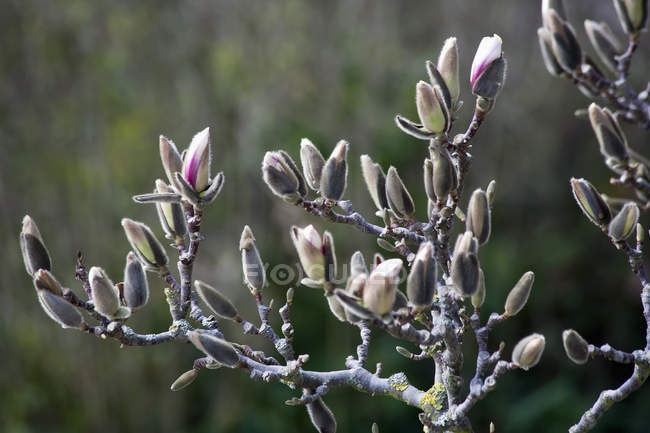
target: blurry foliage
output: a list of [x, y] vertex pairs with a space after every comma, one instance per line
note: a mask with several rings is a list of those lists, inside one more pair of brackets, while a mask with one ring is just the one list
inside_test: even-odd
[[[304, 410], [283, 405], [291, 396], [285, 387], [252, 382], [239, 372], [205, 370], [190, 388], [175, 394], [167, 389], [176, 376], [189, 368], [197, 351], [176, 345], [121, 349], [115, 344], [57, 328], [41, 311], [20, 259], [18, 238], [21, 216], [28, 212], [36, 219], [53, 256], [60, 281], [74, 288], [74, 256], [81, 248], [89, 265], [102, 264], [115, 278], [120, 278], [127, 245], [118, 222], [125, 215], [156, 225], [154, 208], [132, 203], [130, 195], [152, 190], [154, 178], [163, 176], [157, 153], [157, 138], [162, 132], [184, 148], [195, 131], [211, 125], [215, 154], [213, 166], [226, 172], [226, 186], [218, 204], [208, 210], [196, 275], [224, 290], [250, 318], [253, 304], [240, 282], [237, 238], [245, 222], [255, 230], [263, 259], [271, 263], [296, 263], [287, 232], [291, 223], [314, 223], [333, 232], [340, 261], [359, 248], [369, 257], [377, 248], [372, 239], [350, 228], [324, 224], [273, 198], [260, 179], [259, 167], [264, 151], [282, 146], [297, 157], [300, 137], [309, 136], [326, 155], [340, 137], [351, 141], [350, 162], [367, 152], [385, 167], [395, 164], [412, 193], [422, 198], [421, 168], [425, 147], [398, 131], [391, 120], [396, 112], [414, 117], [414, 83], [422, 77], [423, 60], [434, 57], [448, 35], [459, 37], [462, 67], [468, 79], [471, 57], [481, 36], [500, 33], [509, 63], [507, 86], [474, 143], [474, 166], [467, 188], [485, 187], [492, 177], [498, 182], [492, 241], [481, 254], [487, 277], [487, 310], [499, 310], [510, 287], [527, 268], [538, 275], [531, 300], [516, 322], [503, 324], [494, 335], [514, 342], [534, 329], [546, 334], [548, 347], [540, 365], [530, 373], [512, 373], [471, 413], [474, 426], [483, 432], [493, 420], [499, 432], [544, 432], [565, 430], [591, 402], [602, 385], [618, 384], [626, 375], [597, 359], [585, 369], [571, 365], [561, 349], [560, 329], [575, 326], [590, 342], [609, 341], [624, 350], [639, 344], [641, 321], [637, 289], [622, 259], [584, 219], [570, 197], [568, 179], [572, 174], [605, 186], [607, 181], [589, 125], [571, 114], [586, 103], [569, 84], [547, 76], [537, 46], [539, 2], [510, 0], [448, 2], [416, 0], [407, 2], [358, 0], [316, 1], [89, 1], [5, 0], [0, 11], [0, 253], [3, 260], [0, 296], [0, 430], [7, 433], [40, 432], [304, 432], [312, 428]], [[334, 369], [356, 348], [358, 334], [332, 317], [318, 291], [299, 287], [294, 312], [297, 350], [311, 354], [310, 369]], [[382, 432], [419, 431], [416, 411], [387, 398], [374, 398], [349, 390], [334, 390], [325, 398], [339, 420], [340, 431], [368, 431], [373, 420]], [[415, 384], [427, 383], [434, 367], [425, 361], [417, 365], [398, 356], [389, 337], [375, 333], [369, 362], [383, 361], [386, 375], [404, 369]], [[597, 431], [647, 432], [647, 389], [642, 389], [605, 418]], [[132, 321], [141, 332], [164, 329], [169, 323], [160, 283], [153, 283], [151, 304]], [[610, 2], [568, 1], [569, 16], [578, 28], [585, 15], [615, 25]], [[373, 207], [363, 188], [358, 164], [352, 163], [348, 195], [367, 216]], [[649, 70], [646, 36], [632, 71]], [[283, 291], [271, 285], [266, 293], [280, 299]], [[471, 110], [464, 108], [460, 124], [466, 123]], [[645, 144], [630, 133], [631, 143]], [[467, 84], [460, 97], [470, 97]]]

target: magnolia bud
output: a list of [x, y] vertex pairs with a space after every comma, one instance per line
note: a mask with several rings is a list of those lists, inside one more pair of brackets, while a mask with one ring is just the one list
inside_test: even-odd
[[496, 182], [495, 180], [491, 180], [488, 185], [486, 189], [486, 194], [489, 206], [492, 206], [494, 202], [495, 195], [496, 189]]
[[513, 316], [519, 313], [523, 308], [525, 306], [530, 294], [534, 280], [534, 274], [532, 271], [528, 271], [522, 275], [522, 276], [509, 293], [504, 306], [505, 312], [508, 316]]
[[558, 62], [552, 48], [552, 36], [548, 29], [541, 27], [538, 30], [538, 38], [544, 64], [549, 73], [554, 76], [560, 76], [564, 71]]
[[617, 71], [618, 62], [615, 58], [619, 55], [623, 53], [618, 40], [609, 27], [605, 22], [599, 22], [601, 23], [586, 19], [584, 23], [585, 30], [591, 43], [603, 64], [613, 72]]
[[396, 292], [399, 279], [399, 274], [403, 264], [400, 259], [391, 259], [384, 261], [375, 268], [368, 277], [363, 292], [363, 300], [365, 307], [377, 315], [382, 316], [391, 311], [393, 305], [395, 301]]
[[358, 282], [362, 287], [366, 280], [366, 275], [362, 274], [353, 279], [348, 280], [348, 289], [344, 291], [340, 289], [335, 289], [333, 293], [337, 298], [345, 310], [346, 319], [351, 323], [355, 323], [361, 320], [368, 319], [374, 319], [377, 317], [373, 312], [359, 304], [359, 297], [351, 295], [349, 291], [354, 290], [349, 288], [352, 281]]
[[323, 243], [320, 235], [312, 225], [310, 225], [302, 229], [296, 226], [291, 227], [291, 237], [298, 254], [302, 266], [306, 274], [311, 280], [318, 281], [324, 280], [325, 274], [325, 258], [322, 247]]
[[89, 272], [88, 277], [91, 289], [92, 297], [94, 305], [94, 309], [99, 313], [110, 318], [114, 318], [120, 307], [119, 302], [119, 295], [118, 290], [102, 268], [96, 267], [92, 267]]
[[[177, 202], [156, 202], [156, 206], [161, 226], [168, 239], [181, 240], [183, 236], [187, 233], [187, 226], [184, 211], [181, 204]], [[158, 179], [156, 182], [156, 193], [168, 193], [172, 191], [162, 180]]]
[[77, 309], [66, 301], [65, 299], [47, 290], [37, 290], [39, 302], [41, 306], [48, 316], [62, 327], [65, 328], [75, 328], [80, 329], [84, 326], [84, 322], [83, 318]]
[[612, 158], [618, 161], [626, 161], [628, 157], [627, 141], [616, 119], [613, 115], [607, 108], [602, 109], [593, 102], [588, 110], [592, 128], [596, 135], [600, 148], [601, 154], [606, 158]]
[[218, 362], [226, 366], [233, 368], [239, 363], [239, 355], [230, 343], [207, 332], [194, 330], [188, 333], [187, 335], [190, 342], [198, 349]]
[[320, 183], [323, 167], [325, 163], [325, 159], [320, 152], [309, 139], [303, 138], [300, 144], [301, 148], [300, 153], [301, 162], [305, 179], [310, 188], [316, 191], [320, 190]]
[[329, 232], [325, 231], [323, 234], [322, 248], [324, 259], [324, 268], [325, 272], [324, 277], [326, 281], [330, 282], [336, 280], [337, 270], [337, 264], [334, 245], [333, 237]]
[[479, 268], [479, 277], [478, 286], [476, 291], [471, 297], [471, 303], [475, 309], [480, 308], [483, 304], [486, 296], [485, 279], [483, 270]]
[[469, 202], [466, 223], [466, 227], [467, 231], [471, 231], [477, 239], [480, 245], [485, 244], [489, 239], [491, 227], [491, 214], [487, 196], [483, 190], [477, 189], [472, 194]]
[[615, 8], [620, 22], [623, 29], [626, 33], [631, 35], [640, 32], [645, 27], [646, 19], [647, 21], [648, 9], [647, 0], [614, 0]]
[[[307, 404], [306, 406], [311, 422], [319, 433], [335, 433], [337, 428], [336, 420], [332, 412], [324, 402], [320, 396], [312, 402]], [[310, 394], [311, 390], [306, 392]]]
[[512, 362], [520, 368], [526, 370], [527, 370], [533, 367], [538, 363], [545, 348], [545, 338], [543, 335], [535, 333], [528, 336], [519, 341], [514, 348], [512, 354]]
[[552, 9], [556, 11], [556, 12], [561, 18], [566, 19], [566, 15], [564, 6], [562, 0], [542, 0], [541, 12], [544, 26], [548, 28], [548, 11]]
[[471, 67], [470, 78], [470, 83], [474, 94], [490, 100], [495, 98], [500, 90], [503, 86], [505, 78], [506, 63], [502, 56], [502, 39], [495, 34], [491, 37], [484, 37], [481, 41], [477, 50]]
[[27, 272], [31, 277], [39, 269], [51, 270], [52, 269], [50, 256], [35, 222], [28, 214], [23, 218], [23, 222], [22, 230], [20, 234], [20, 244], [24, 262]]
[[360, 274], [364, 274], [369, 273], [363, 255], [360, 251], [356, 251], [351, 257], [350, 262], [350, 277], [354, 277]]
[[371, 158], [367, 155], [361, 155], [361, 164], [363, 176], [370, 195], [374, 203], [378, 210], [382, 210], [388, 208], [388, 202], [386, 197], [385, 184], [386, 178], [379, 164], [373, 162]]
[[239, 315], [235, 307], [228, 298], [215, 288], [201, 281], [197, 280], [194, 283], [197, 292], [203, 301], [213, 312], [219, 316], [228, 319], [233, 320]]
[[334, 292], [330, 292], [326, 294], [326, 299], [331, 312], [339, 321], [344, 322], [346, 321], [346, 314], [345, 309], [338, 299], [333, 293]]
[[459, 84], [459, 72], [458, 51], [456, 39], [454, 36], [446, 40], [441, 51], [438, 59], [437, 68], [445, 83], [449, 91], [452, 103], [450, 110], [457, 104], [460, 95]]
[[562, 336], [564, 349], [569, 359], [576, 364], [584, 364], [588, 361], [589, 353], [588, 344], [582, 336], [573, 329], [568, 329], [563, 331]]
[[301, 194], [301, 182], [297, 175], [285, 159], [285, 155], [278, 150], [273, 152], [267, 152], [264, 157], [262, 167], [264, 181], [269, 187], [273, 193], [290, 203], [297, 203], [304, 194]]
[[182, 172], [183, 163], [180, 155], [176, 147], [172, 141], [161, 135], [159, 139], [159, 147], [162, 164], [170, 184], [176, 185], [175, 172]]
[[327, 199], [337, 201], [341, 199], [346, 189], [347, 169], [347, 155], [349, 144], [345, 141], [341, 140], [337, 144], [332, 153], [324, 165], [320, 182], [321, 191], [321, 195]]
[[34, 278], [33, 282], [36, 289], [41, 290], [45, 290], [55, 295], [60, 296], [63, 294], [61, 285], [51, 273], [47, 270], [43, 269], [40, 269], [34, 274]]
[[171, 391], [178, 391], [188, 386], [195, 380], [198, 375], [198, 371], [193, 369], [187, 371], [181, 375], [174, 381], [170, 387]]
[[447, 130], [449, 119], [449, 115], [444, 104], [441, 93], [438, 89], [433, 87], [424, 81], [419, 81], [416, 86], [416, 107], [421, 122], [425, 129], [435, 134], [439, 134]]
[[612, 218], [611, 212], [608, 206], [594, 186], [585, 179], [578, 179], [572, 178], [570, 181], [574, 198], [583, 212], [591, 222], [599, 226], [608, 225]]
[[571, 26], [560, 17], [554, 9], [550, 9], [546, 11], [545, 20], [547, 23], [546, 28], [551, 32], [551, 46], [556, 59], [560, 65], [565, 71], [570, 72], [577, 70], [582, 62], [582, 52], [579, 43]]
[[260, 256], [255, 244], [255, 239], [251, 229], [247, 224], [243, 230], [239, 244], [239, 248], [242, 254], [242, 264], [245, 284], [247, 284], [252, 293], [256, 293], [262, 290], [265, 284], [265, 270]]
[[144, 264], [156, 268], [160, 268], [166, 266], [168, 262], [168, 257], [163, 247], [149, 228], [144, 224], [124, 217], [121, 222], [128, 240], [133, 250]]
[[640, 212], [638, 206], [633, 202], [627, 202], [622, 208], [617, 215], [613, 218], [608, 227], [608, 235], [617, 241], [622, 241], [629, 237], [635, 229], [639, 218]]
[[472, 252], [467, 252], [459, 251], [452, 257], [451, 268], [451, 278], [458, 293], [464, 296], [472, 296], [476, 291], [478, 287], [479, 277], [479, 272], [480, 268], [478, 258], [476, 254]]
[[197, 192], [202, 192], [208, 187], [210, 176], [211, 152], [209, 127], [196, 134], [192, 140], [183, 161], [182, 172], [183, 177], [193, 188]]
[[436, 199], [443, 201], [446, 200], [448, 195], [455, 191], [458, 185], [458, 179], [455, 166], [447, 150], [439, 146], [430, 147], [431, 158], [433, 165], [433, 187]]
[[645, 238], [645, 235], [643, 226], [639, 223], [636, 226], [636, 239], [637, 243], [640, 243], [644, 242]]
[[460, 252], [478, 254], [478, 243], [472, 232], [467, 231], [462, 234], [458, 236], [454, 247], [453, 254], [454, 255]]
[[408, 219], [412, 217], [415, 210], [413, 201], [409, 193], [395, 168], [391, 166], [388, 171], [386, 179], [386, 195], [390, 209], [400, 218]]
[[126, 264], [124, 272], [124, 278], [123, 295], [126, 305], [133, 310], [140, 308], [147, 303], [149, 296], [149, 291], [148, 282], [142, 265], [133, 252], [128, 252], [126, 260]]
[[435, 292], [437, 275], [437, 265], [433, 257], [434, 251], [434, 245], [430, 242], [426, 242], [421, 244], [413, 262], [410, 274], [407, 279], [407, 286], [406, 286], [408, 298], [412, 304], [419, 308], [427, 307], [432, 303]]
[[433, 164], [431, 160], [427, 158], [425, 158], [423, 166], [423, 176], [424, 180], [425, 192], [430, 203], [431, 202], [435, 202], [436, 199], [433, 182]]

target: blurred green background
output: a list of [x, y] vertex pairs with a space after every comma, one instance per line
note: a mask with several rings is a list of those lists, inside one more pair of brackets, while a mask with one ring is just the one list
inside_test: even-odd
[[[501, 34], [509, 65], [507, 85], [474, 142], [474, 165], [466, 187], [470, 191], [496, 178], [498, 184], [491, 242], [480, 251], [489, 291], [485, 311], [500, 311], [508, 290], [526, 269], [536, 271], [535, 290], [525, 311], [495, 330], [492, 348], [503, 338], [509, 351], [518, 339], [536, 330], [547, 335], [547, 350], [539, 366], [527, 373], [517, 371], [501, 379], [496, 390], [470, 414], [476, 430], [486, 432], [491, 420], [500, 432], [564, 432], [594, 400], [601, 389], [618, 385], [632, 370], [597, 360], [581, 368], [568, 362], [561, 347], [560, 330], [573, 326], [591, 341], [630, 351], [641, 346], [644, 333], [637, 284], [620, 253], [582, 216], [570, 196], [568, 178], [586, 177], [613, 195], [589, 125], [571, 114], [588, 102], [569, 83], [550, 77], [542, 65], [535, 31], [540, 24], [539, 2], [514, 0], [468, 1], [374, 0], [288, 1], [94, 1], [4, 0], [0, 9], [0, 330], [0, 430], [9, 433], [40, 432], [285, 432], [312, 432], [305, 409], [283, 405], [294, 393], [282, 385], [252, 382], [241, 371], [202, 371], [194, 385], [176, 394], [168, 390], [172, 381], [190, 366], [198, 353], [191, 346], [163, 345], [150, 348], [127, 348], [54, 325], [40, 309], [21, 261], [18, 243], [21, 217], [28, 212], [36, 219], [54, 259], [54, 270], [61, 283], [79, 289], [74, 277], [75, 252], [82, 249], [89, 265], [101, 265], [118, 281], [128, 247], [119, 223], [125, 215], [158, 227], [153, 207], [134, 204], [130, 195], [151, 191], [154, 179], [164, 175], [159, 162], [157, 136], [164, 133], [184, 149], [195, 132], [210, 125], [213, 139], [213, 171], [224, 170], [227, 184], [218, 202], [207, 211], [196, 277], [212, 282], [231, 297], [247, 317], [254, 318], [253, 301], [241, 284], [237, 243], [243, 224], [251, 224], [265, 262], [295, 264], [296, 258], [288, 236], [290, 224], [310, 224], [334, 232], [339, 260], [344, 261], [358, 248], [369, 257], [378, 249], [372, 238], [347, 227], [333, 226], [275, 199], [261, 181], [259, 165], [265, 151], [282, 147], [297, 158], [300, 138], [309, 136], [326, 156], [341, 137], [351, 142], [348, 196], [369, 219], [374, 211], [363, 185], [357, 158], [367, 152], [384, 166], [395, 165], [417, 201], [420, 218], [426, 210], [420, 170], [426, 146], [398, 131], [392, 120], [395, 113], [415, 118], [414, 84], [425, 77], [424, 60], [436, 58], [446, 36], [458, 36], [461, 55], [464, 107], [455, 132], [465, 128], [473, 105], [467, 82], [473, 53], [482, 35]], [[357, 330], [333, 319], [318, 291], [298, 288], [293, 313], [298, 353], [310, 353], [309, 369], [339, 369], [358, 344]], [[420, 431], [417, 411], [387, 397], [372, 398], [349, 389], [335, 389], [325, 399], [338, 418], [340, 432], [369, 431], [374, 420], [383, 432]], [[386, 375], [402, 370], [421, 389], [432, 384], [432, 364], [408, 362], [394, 352], [395, 339], [374, 332], [369, 365], [382, 361]], [[596, 432], [650, 432], [647, 410], [650, 385], [607, 413]], [[169, 319], [160, 283], [152, 279], [151, 303], [129, 322], [140, 333], [166, 329]], [[568, 13], [584, 42], [583, 18], [608, 20], [618, 32], [611, 1], [568, 0]], [[631, 70], [638, 88], [650, 68], [646, 35]], [[241, 338], [239, 329], [224, 324], [227, 335], [273, 353], [262, 338]], [[642, 149], [648, 139], [625, 125], [633, 144]], [[284, 289], [271, 285], [265, 293], [280, 301]], [[469, 347], [466, 366], [468, 376], [474, 368]]]

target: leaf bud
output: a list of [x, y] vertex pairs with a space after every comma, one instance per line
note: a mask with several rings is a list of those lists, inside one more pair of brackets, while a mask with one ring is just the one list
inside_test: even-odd
[[321, 190], [320, 191], [323, 197], [330, 200], [337, 201], [341, 199], [346, 189], [347, 173], [347, 155], [349, 144], [345, 141], [341, 140], [337, 144], [323, 167], [320, 183]]
[[126, 305], [133, 310], [143, 307], [147, 303], [149, 296], [149, 290], [148, 283], [144, 269], [137, 257], [133, 252], [128, 252], [126, 259], [126, 264], [124, 274], [123, 297]]
[[193, 283], [197, 292], [203, 301], [214, 313], [220, 317], [231, 320], [235, 320], [238, 316], [238, 311], [228, 298], [215, 288], [201, 281], [197, 280]]
[[621, 241], [627, 239], [635, 229], [639, 218], [640, 212], [638, 206], [633, 202], [626, 202], [617, 215], [613, 218], [608, 227], [608, 233], [610, 237], [616, 241]]
[[489, 239], [491, 228], [491, 213], [487, 195], [483, 190], [477, 189], [472, 194], [469, 202], [466, 221], [466, 230], [472, 232], [478, 241], [479, 245], [485, 244]]
[[437, 272], [437, 265], [434, 256], [434, 245], [430, 242], [421, 243], [412, 265], [411, 270], [407, 279], [407, 284], [406, 288], [409, 301], [418, 308], [423, 308], [428, 306], [432, 303], [436, 288]]
[[593, 185], [584, 179], [578, 179], [572, 178], [570, 182], [574, 198], [583, 212], [591, 222], [601, 227], [609, 224], [612, 218], [611, 212], [607, 204]]
[[386, 190], [385, 186], [386, 178], [384, 173], [379, 164], [373, 162], [371, 158], [367, 155], [361, 155], [361, 163], [362, 173], [370, 195], [376, 207], [380, 211], [389, 207], [386, 195]]
[[302, 138], [300, 145], [301, 148], [300, 153], [301, 162], [303, 169], [304, 177], [309, 187], [315, 191], [320, 190], [320, 182], [325, 161], [324, 157], [312, 142], [306, 138]]
[[588, 361], [589, 355], [588, 343], [586, 341], [579, 333], [572, 329], [568, 329], [563, 331], [562, 335], [563, 345], [568, 358], [573, 362], [580, 365], [584, 364]]
[[412, 217], [415, 210], [413, 201], [409, 193], [395, 168], [391, 166], [388, 171], [386, 179], [386, 194], [390, 208], [399, 218], [408, 219]]
[[198, 376], [198, 370], [192, 369], [182, 374], [174, 381], [170, 387], [171, 391], [179, 391], [190, 385]]
[[522, 310], [526, 304], [530, 294], [534, 280], [535, 275], [532, 271], [528, 271], [522, 275], [522, 276], [511, 290], [508, 295], [504, 306], [505, 312], [508, 316], [514, 316]]
[[21, 250], [26, 270], [30, 276], [34, 276], [34, 273], [40, 269], [52, 270], [50, 255], [44, 243], [39, 230], [34, 220], [29, 215], [25, 215], [22, 222], [22, 230], [20, 234], [20, 242]]
[[255, 239], [252, 231], [247, 224], [243, 229], [239, 244], [242, 256], [242, 264], [244, 279], [245, 282], [253, 294], [262, 290], [266, 281], [265, 269], [255, 243]]
[[77, 309], [63, 298], [55, 294], [48, 290], [39, 290], [37, 292], [40, 305], [49, 317], [56, 322], [63, 328], [75, 328], [79, 329], [83, 328], [84, 324], [83, 318]]
[[226, 366], [233, 368], [239, 363], [239, 355], [230, 343], [207, 332], [194, 330], [187, 334], [189, 340], [196, 348], [212, 358], [216, 361]]
[[545, 348], [545, 337], [540, 334], [534, 333], [520, 340], [515, 346], [512, 353], [512, 362], [520, 368], [524, 370], [527, 370], [533, 367], [538, 363]]

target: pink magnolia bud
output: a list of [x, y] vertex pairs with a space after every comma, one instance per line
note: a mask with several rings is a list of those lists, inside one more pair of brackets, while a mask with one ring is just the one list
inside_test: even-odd
[[478, 78], [492, 63], [501, 57], [502, 53], [502, 39], [497, 35], [495, 34], [491, 37], [483, 37], [476, 52], [471, 68], [470, 81], [472, 88]]
[[209, 183], [211, 155], [210, 146], [210, 137], [209, 128], [206, 128], [194, 136], [188, 149], [184, 161], [182, 169], [182, 174], [185, 180], [193, 187], [195, 191], [200, 192], [206, 189]]

